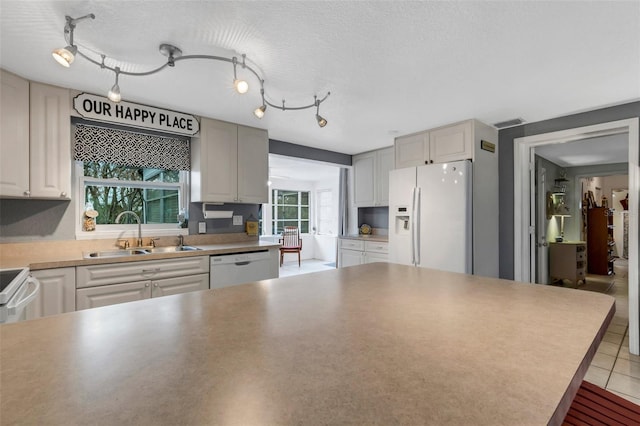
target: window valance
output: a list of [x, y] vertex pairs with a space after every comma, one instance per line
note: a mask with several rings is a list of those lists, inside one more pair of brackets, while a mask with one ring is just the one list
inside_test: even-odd
[[77, 124], [75, 128], [74, 139], [74, 160], [87, 162], [92, 161], [106, 162], [129, 166], [161, 169], [190, 171], [190, 146], [188, 140], [160, 136], [156, 136], [130, 132], [116, 129]]

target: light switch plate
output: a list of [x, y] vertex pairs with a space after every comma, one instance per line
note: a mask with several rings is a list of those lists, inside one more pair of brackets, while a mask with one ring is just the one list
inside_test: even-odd
[[233, 225], [242, 225], [243, 223], [243, 219], [242, 215], [233, 215]]
[[206, 222], [198, 222], [198, 232], [202, 234], [206, 233]]

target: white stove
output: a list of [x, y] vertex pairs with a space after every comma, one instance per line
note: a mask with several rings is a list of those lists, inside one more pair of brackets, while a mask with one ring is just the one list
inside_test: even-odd
[[40, 282], [31, 276], [28, 268], [15, 268], [13, 269], [0, 269], [0, 324], [5, 323], [16, 322], [25, 319], [25, 307], [34, 300], [38, 293], [40, 288]]

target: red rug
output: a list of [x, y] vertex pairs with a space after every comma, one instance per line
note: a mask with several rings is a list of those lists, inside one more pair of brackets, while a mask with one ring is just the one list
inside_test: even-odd
[[640, 425], [640, 406], [588, 382], [583, 381], [575, 397], [562, 425]]

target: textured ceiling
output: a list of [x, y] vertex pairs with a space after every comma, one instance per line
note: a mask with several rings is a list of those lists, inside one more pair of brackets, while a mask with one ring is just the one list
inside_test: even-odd
[[520, 116], [529, 122], [640, 99], [640, 2], [514, 1], [509, 2], [307, 1], [57, 1], [0, 1], [0, 66], [27, 78], [104, 95], [113, 83], [114, 75], [79, 58], [66, 70], [53, 61], [50, 51], [66, 44], [63, 37], [64, 17], [94, 13], [97, 19], [78, 23], [74, 40], [83, 47], [106, 54], [108, 64], [129, 71], [145, 71], [166, 61], [158, 52], [159, 43], [168, 42], [180, 47], [185, 54], [246, 55], [264, 77], [268, 100], [279, 105], [284, 97], [289, 106], [312, 103], [314, 94], [332, 93], [319, 111], [330, 123], [324, 128], [317, 127], [313, 110], [283, 112], [270, 108], [260, 121], [251, 112], [260, 102], [257, 80], [248, 78], [253, 88], [244, 96], [233, 93], [231, 64], [207, 61], [179, 62], [175, 67], [146, 78], [121, 76], [122, 99], [269, 129], [270, 138], [351, 154], [391, 145], [395, 135], [409, 133], [473, 117], [490, 124]]

